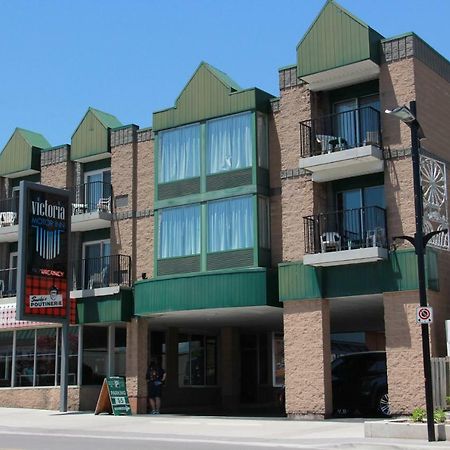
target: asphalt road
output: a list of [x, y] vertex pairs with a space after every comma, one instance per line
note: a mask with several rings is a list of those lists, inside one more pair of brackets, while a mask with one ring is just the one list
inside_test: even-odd
[[0, 408], [0, 450], [125, 450], [154, 449], [211, 450], [294, 449], [329, 450], [333, 449], [346, 450], [358, 449], [363, 450], [392, 450], [409, 449], [420, 450], [428, 448], [450, 449], [450, 442], [439, 442], [413, 441], [405, 439], [372, 439], [364, 437], [364, 421], [355, 419], [318, 421], [291, 421], [283, 419], [257, 419], [181, 416], [174, 415], [118, 417], [110, 416], [95, 416], [91, 413], [61, 413], [50, 411], [27, 410]]

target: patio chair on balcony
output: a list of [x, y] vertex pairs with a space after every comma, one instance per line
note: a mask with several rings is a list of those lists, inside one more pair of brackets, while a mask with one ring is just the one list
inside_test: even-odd
[[374, 228], [374, 229], [367, 231], [366, 238], [366, 247], [383, 247], [385, 244], [385, 232], [384, 228], [378, 227]]
[[97, 206], [97, 210], [100, 211], [110, 212], [111, 210], [111, 197], [107, 197], [109, 198], [100, 198], [98, 201]]
[[322, 154], [330, 153], [341, 150], [345, 149], [347, 145], [346, 141], [343, 137], [339, 137], [330, 135], [324, 135], [318, 134], [316, 136], [316, 140], [321, 146]]
[[0, 226], [9, 226], [14, 225], [15, 221], [16, 221], [17, 213], [10, 211], [6, 212], [1, 212], [0, 215]]
[[341, 251], [342, 245], [341, 240], [341, 236], [336, 232], [326, 232], [321, 235], [321, 249], [322, 253], [324, 253], [328, 251]]

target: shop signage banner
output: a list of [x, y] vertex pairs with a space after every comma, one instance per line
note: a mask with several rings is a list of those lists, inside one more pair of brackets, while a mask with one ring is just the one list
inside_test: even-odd
[[69, 295], [69, 283], [70, 277], [69, 270], [70, 228], [70, 193], [66, 190], [53, 188], [30, 182], [22, 181], [20, 185], [19, 226], [18, 269], [17, 307], [16, 314], [17, 320], [25, 320], [62, 323], [68, 320], [70, 303]]

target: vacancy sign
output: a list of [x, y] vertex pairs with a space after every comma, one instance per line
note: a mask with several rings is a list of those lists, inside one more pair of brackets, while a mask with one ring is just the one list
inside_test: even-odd
[[432, 323], [433, 319], [433, 316], [432, 307], [417, 307], [416, 312], [416, 322], [419, 324], [428, 324]]

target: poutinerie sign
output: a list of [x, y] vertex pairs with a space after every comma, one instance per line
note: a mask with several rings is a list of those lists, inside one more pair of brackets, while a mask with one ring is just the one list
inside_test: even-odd
[[53, 322], [60, 322], [69, 319], [69, 272], [70, 204], [68, 191], [49, 187], [34, 183], [26, 182], [21, 182], [20, 187], [18, 273], [18, 293], [17, 298], [18, 306], [16, 315], [19, 320], [35, 320]]

